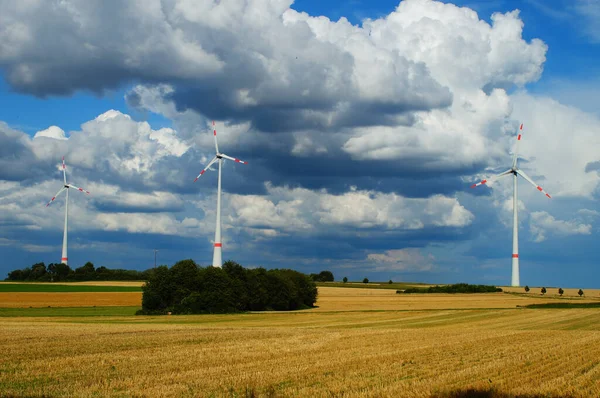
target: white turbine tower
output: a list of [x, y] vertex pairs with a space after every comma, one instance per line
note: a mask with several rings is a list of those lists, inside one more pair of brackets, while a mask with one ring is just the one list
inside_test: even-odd
[[218, 178], [217, 201], [216, 226], [214, 243], [213, 262], [213, 267], [222, 267], [222, 252], [221, 229], [221, 168], [223, 159], [231, 160], [243, 164], [247, 164], [247, 162], [231, 157], [219, 152], [215, 123], [213, 120], [213, 134], [215, 143], [216, 155], [200, 173], [195, 179], [194, 183], [216, 162], [218, 162]]
[[519, 258], [518, 243], [518, 227], [517, 194], [517, 185], [518, 181], [517, 177], [520, 176], [533, 185], [538, 190], [543, 193], [549, 198], [552, 197], [546, 192], [521, 170], [517, 167], [518, 155], [518, 145], [522, 135], [523, 124], [521, 123], [513, 155], [512, 167], [504, 172], [472, 185], [471, 188], [488, 183], [489, 182], [511, 174], [513, 175], [513, 239], [512, 262], [512, 271], [511, 286], [520, 286]]
[[62, 165], [64, 185], [50, 201], [46, 205], [47, 208], [63, 191], [66, 191], [65, 208], [65, 215], [64, 228], [63, 243], [62, 252], [61, 263], [68, 264], [67, 246], [68, 224], [68, 209], [69, 189], [72, 188], [87, 194], [91, 193], [83, 189], [67, 183], [66, 174], [66, 168], [64, 156], [62, 158]]

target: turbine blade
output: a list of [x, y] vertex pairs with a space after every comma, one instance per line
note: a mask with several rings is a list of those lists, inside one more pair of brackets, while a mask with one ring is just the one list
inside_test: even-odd
[[240, 163], [244, 164], [248, 164], [248, 162], [240, 160], [240, 159], [235, 158], [228, 156], [224, 154], [221, 154], [222, 157], [226, 159], [227, 159]]
[[522, 170], [518, 169], [517, 172], [517, 174], [524, 178], [527, 181], [533, 185], [538, 190], [544, 194], [549, 198], [551, 198], [551, 196], [545, 191], [544, 191], [542, 187], [536, 184], [530, 177], [525, 174]]
[[196, 182], [206, 171], [208, 169], [219, 159], [215, 156], [209, 163], [200, 173], [195, 179], [194, 182]]
[[489, 177], [488, 179], [484, 179], [482, 180], [478, 183], [471, 185], [471, 188], [474, 188], [478, 186], [483, 185], [487, 183], [498, 179], [511, 173], [512, 171], [512, 169], [510, 169], [502, 173], [498, 174], [494, 176]]
[[521, 124], [519, 129], [519, 133], [517, 139], [514, 150], [513, 157], [512, 167], [516, 169], [518, 155], [518, 151], [519, 143], [522, 137], [523, 124]]
[[212, 122], [213, 128], [213, 133], [215, 144], [216, 153], [218, 154], [219, 152], [218, 146], [217, 135], [215, 121]]
[[90, 192], [86, 190], [75, 186], [71, 184], [67, 184], [67, 185], [69, 188], [73, 188], [79, 191], [84, 192], [87, 194], [90, 194]]
[[63, 186], [52, 198], [46, 205], [47, 208], [61, 193], [67, 189], [67, 188]]
[[65, 158], [63, 155], [62, 160], [62, 164], [63, 174], [64, 182], [65, 186], [67, 184], [66, 179], [66, 169]]

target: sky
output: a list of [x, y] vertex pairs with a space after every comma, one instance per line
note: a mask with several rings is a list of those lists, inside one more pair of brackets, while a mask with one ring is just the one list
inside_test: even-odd
[[331, 270], [336, 279], [459, 283], [510, 284], [512, 240], [512, 182], [509, 177], [471, 190], [471, 184], [510, 167], [519, 126], [524, 124], [518, 166], [553, 196], [550, 200], [522, 179], [518, 184], [521, 285], [600, 288], [599, 218], [600, 118], [600, 3], [593, 0], [387, 1], [248, 0], [48, 1], [0, 1], [0, 276], [40, 261], [60, 262], [65, 197], [45, 206], [62, 185], [61, 158], [65, 155], [68, 181], [92, 193], [71, 192], [69, 204], [69, 264], [73, 269], [91, 260], [96, 266], [144, 270], [154, 265], [154, 248], [160, 265], [191, 258], [201, 265], [211, 265], [215, 223], [217, 177], [214, 167], [194, 184], [193, 180], [215, 154], [211, 125], [215, 119], [221, 152], [248, 161], [248, 165], [226, 162], [223, 168], [222, 230], [223, 256], [248, 267], [291, 268], [308, 273]]

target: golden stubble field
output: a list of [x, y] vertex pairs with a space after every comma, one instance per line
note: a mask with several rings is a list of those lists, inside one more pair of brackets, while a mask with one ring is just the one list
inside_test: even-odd
[[[418, 295], [422, 309], [383, 308], [396, 298], [383, 290], [321, 288], [318, 309], [291, 313], [268, 313], [196, 316], [122, 317], [0, 318], [0, 396], [217, 396], [404, 397], [455, 396], [470, 389], [502, 395], [600, 397], [600, 311], [596, 309], [514, 309], [515, 299], [539, 303], [547, 300], [506, 294], [474, 295], [470, 300], [462, 295]], [[504, 298], [505, 307], [497, 309]], [[465, 307], [471, 301], [476, 307]]]

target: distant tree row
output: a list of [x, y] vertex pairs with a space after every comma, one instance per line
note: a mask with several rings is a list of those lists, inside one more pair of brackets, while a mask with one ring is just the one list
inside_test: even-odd
[[224, 313], [271, 310], [295, 310], [313, 307], [317, 298], [317, 288], [315, 282], [309, 276], [290, 269], [275, 269], [267, 270], [263, 268], [247, 269], [232, 261], [225, 262], [222, 268], [208, 267], [200, 267], [192, 260], [182, 260], [171, 267], [161, 266], [149, 275], [147, 282], [143, 287], [142, 309], [138, 314], [183, 314]]
[[73, 270], [68, 265], [61, 263], [51, 263], [47, 266], [42, 262], [25, 268], [14, 270], [8, 273], [7, 281], [36, 281], [40, 282], [51, 281], [80, 281], [109, 280], [113, 281], [118, 280], [147, 280], [152, 269], [142, 271], [119, 269], [109, 269], [103, 266], [96, 268], [93, 263], [89, 262], [82, 266]]
[[438, 285], [425, 288], [417, 288], [419, 287], [408, 288], [404, 290], [397, 290], [396, 293], [479, 293], [502, 292], [503, 290], [495, 286], [487, 285], [474, 285], [463, 283], [456, 284], [439, 286]]
[[[544, 287], [542, 287], [540, 291], [542, 295], [546, 294], [547, 293], [547, 289]], [[564, 290], [561, 288], [559, 288], [557, 292], [561, 297], [564, 293]], [[578, 294], [580, 297], [584, 295], [584, 293], [582, 289], [579, 289]], [[524, 289], [526, 293], [527, 291], [527, 294], [530, 290], [529, 286], [525, 286]]]

